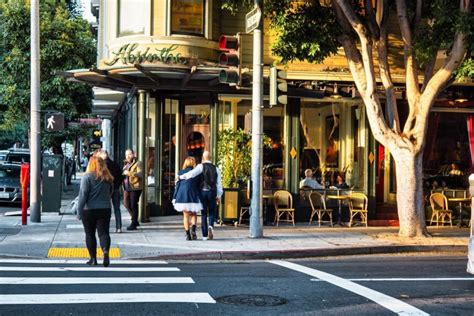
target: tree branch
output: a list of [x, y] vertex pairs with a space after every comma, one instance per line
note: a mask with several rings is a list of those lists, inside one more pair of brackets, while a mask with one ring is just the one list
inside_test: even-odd
[[[433, 76], [428, 82], [424, 91], [420, 99], [420, 107], [419, 120], [417, 120], [419, 126], [417, 126], [416, 133], [421, 137], [426, 134], [426, 128], [422, 121], [426, 121], [432, 106], [435, 98], [441, 90], [450, 79], [454, 71], [461, 63], [466, 53], [466, 36], [463, 32], [458, 31], [455, 36], [451, 50], [444, 64]], [[460, 0], [460, 13], [464, 14], [470, 12], [471, 8], [471, 0]], [[418, 149], [421, 150], [423, 144], [419, 144]]]
[[420, 93], [418, 83], [418, 76], [417, 67], [414, 50], [412, 42], [412, 37], [410, 25], [409, 23], [407, 9], [405, 0], [396, 0], [397, 13], [399, 21], [402, 37], [404, 44], [404, 56], [406, 72], [406, 79], [407, 97], [410, 109], [410, 113], [414, 112], [412, 109], [413, 105], [416, 103]]
[[394, 85], [392, 80], [388, 62], [387, 35], [387, 19], [389, 7], [388, 6], [388, 0], [384, 0], [381, 5], [384, 7], [381, 9], [382, 14], [379, 26], [380, 36], [376, 43], [379, 63], [379, 71], [386, 95], [386, 116], [389, 127], [396, 133], [400, 133], [400, 124], [397, 105], [397, 102], [394, 89]]

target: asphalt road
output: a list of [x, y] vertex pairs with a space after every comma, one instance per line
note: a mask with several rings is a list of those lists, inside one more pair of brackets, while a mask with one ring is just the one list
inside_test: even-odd
[[474, 276], [466, 273], [466, 258], [447, 256], [394, 255], [390, 256], [369, 256], [300, 260], [232, 262], [164, 263], [156, 262], [125, 264], [113, 261], [109, 268], [86, 266], [81, 260], [77, 263], [49, 263], [0, 259], [0, 315], [176, 315], [257, 315], [393, 315], [397, 313], [405, 313], [415, 315], [474, 315]]
[[0, 202], [0, 215], [2, 215], [7, 212], [17, 211], [21, 211], [21, 203], [14, 203]]

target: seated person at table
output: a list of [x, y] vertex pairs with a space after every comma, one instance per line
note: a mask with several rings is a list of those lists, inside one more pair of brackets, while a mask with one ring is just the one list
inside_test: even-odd
[[302, 180], [301, 180], [299, 185], [300, 189], [304, 187], [308, 187], [312, 189], [324, 189], [324, 187], [319, 183], [315, 180], [313, 178], [313, 173], [311, 169], [306, 169], [305, 172], [305, 178]]
[[451, 169], [449, 173], [449, 176], [462, 176], [463, 174], [463, 173], [459, 168], [459, 167], [456, 163], [452, 163], [451, 165]]
[[343, 175], [338, 175], [336, 179], [336, 183], [331, 188], [343, 189], [347, 189], [350, 187], [347, 184], [344, 180], [342, 176]]

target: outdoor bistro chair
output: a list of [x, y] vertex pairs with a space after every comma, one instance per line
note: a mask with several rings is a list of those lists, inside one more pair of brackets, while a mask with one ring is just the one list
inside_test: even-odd
[[244, 205], [242, 205], [240, 209], [240, 213], [239, 218], [238, 225], [241, 225], [242, 220], [244, 215], [248, 213], [250, 217], [250, 203], [251, 205], [250, 197], [250, 193], [251, 187], [250, 189], [250, 184], [248, 184], [247, 187], [244, 200]]
[[431, 226], [434, 220], [436, 222], [436, 226], [439, 226], [440, 222], [443, 225], [449, 221], [451, 228], [452, 226], [452, 211], [448, 209], [448, 201], [445, 195], [440, 193], [433, 193], [430, 197], [430, 204], [432, 208], [432, 214], [430, 222]]
[[326, 213], [329, 216], [331, 228], [333, 226], [332, 219], [332, 214], [333, 210], [332, 209], [328, 209], [327, 210], [325, 201], [324, 196], [317, 192], [311, 192], [309, 196], [310, 203], [311, 205], [312, 211], [309, 222], [309, 226], [312, 223], [314, 215], [318, 215], [318, 221], [319, 227], [321, 226], [322, 218]]
[[368, 218], [368, 199], [366, 195], [362, 193], [356, 192], [351, 194], [348, 200], [349, 200], [349, 206], [350, 216], [349, 227], [351, 227], [353, 223], [354, 218], [356, 215], [360, 215], [361, 223], [365, 224], [366, 227], [368, 227], [367, 216]]
[[[274, 197], [275, 217], [274, 224], [275, 222], [277, 227], [280, 221], [291, 222], [295, 227], [295, 210], [293, 207], [293, 199], [291, 193], [285, 190], [279, 190], [274, 193]], [[286, 215], [286, 219], [280, 219], [285, 213]]]

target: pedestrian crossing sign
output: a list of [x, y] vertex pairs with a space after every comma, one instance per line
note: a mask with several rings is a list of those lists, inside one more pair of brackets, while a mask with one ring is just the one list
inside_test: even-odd
[[64, 130], [64, 114], [62, 113], [49, 113], [45, 115], [45, 127], [46, 131], [60, 131]]

